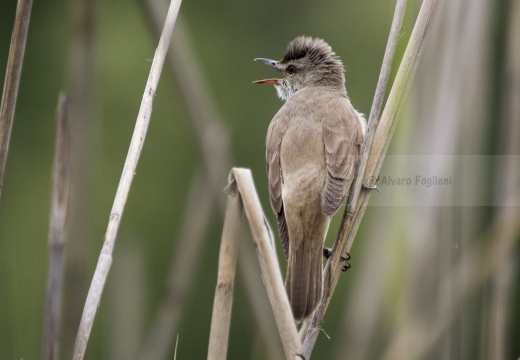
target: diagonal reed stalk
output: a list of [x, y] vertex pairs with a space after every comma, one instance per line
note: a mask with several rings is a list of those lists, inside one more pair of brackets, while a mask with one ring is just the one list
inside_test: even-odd
[[[374, 130], [374, 118], [371, 113], [367, 140], [374, 136], [373, 144], [370, 149], [364, 147], [362, 157], [370, 150], [370, 154], [367, 161], [366, 170], [362, 174], [363, 183], [374, 184], [379, 172], [396, 125], [396, 117], [401, 101], [406, 94], [418, 64], [426, 35], [438, 0], [424, 0], [415, 25], [381, 118], [374, 135], [370, 135]], [[336, 241], [334, 245], [332, 254], [325, 268], [324, 275], [324, 290], [321, 303], [311, 319], [304, 323], [300, 332], [303, 343], [303, 354], [305, 358], [309, 359], [318, 336], [325, 313], [338, 281], [342, 269], [343, 263], [341, 256], [349, 251], [351, 247], [370, 197], [370, 191], [362, 190], [355, 205], [355, 209], [351, 216], [346, 209]], [[376, 91], [376, 102], [379, 91]]]
[[66, 227], [67, 223], [68, 202], [70, 190], [71, 156], [70, 158], [71, 135], [69, 115], [70, 99], [62, 92], [58, 99], [56, 134], [56, 140], [53, 170], [53, 183], [51, 203], [51, 212], [48, 249], [49, 253], [44, 328], [42, 355], [42, 360], [52, 360], [59, 359], [58, 352], [59, 346], [58, 342], [60, 330], [61, 304], [63, 283], [65, 246], [67, 239]]
[[155, 54], [137, 118], [134, 131], [120, 181], [115, 197], [102, 249], [87, 298], [75, 343], [73, 358], [77, 360], [83, 359], [94, 320], [112, 260], [112, 255], [118, 230], [135, 171], [143, 145], [151, 116], [153, 101], [175, 24], [182, 0], [172, 0], [166, 18], [163, 30]]
[[1, 197], [3, 186], [3, 180], [5, 172], [9, 143], [12, 127], [16, 104], [22, 68], [32, 5], [33, 0], [19, 0], [17, 6], [15, 21], [12, 34], [6, 74], [0, 108], [0, 197]]

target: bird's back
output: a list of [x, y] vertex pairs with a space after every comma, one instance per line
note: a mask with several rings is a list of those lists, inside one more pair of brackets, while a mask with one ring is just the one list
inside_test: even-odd
[[[348, 117], [353, 116], [353, 110], [344, 91], [324, 88], [307, 88], [298, 92], [280, 109], [271, 122], [267, 137], [267, 159], [270, 184], [271, 203], [278, 216], [278, 223], [285, 254], [289, 262], [286, 286], [294, 317], [298, 320], [309, 316], [317, 305], [321, 297], [322, 287], [322, 247], [330, 222], [330, 216], [323, 211], [322, 195], [327, 182], [327, 157], [323, 131], [329, 124], [333, 124], [332, 128], [341, 130], [346, 129], [349, 123]], [[278, 201], [273, 202], [273, 194], [279, 194]], [[273, 163], [279, 164], [272, 168]]]

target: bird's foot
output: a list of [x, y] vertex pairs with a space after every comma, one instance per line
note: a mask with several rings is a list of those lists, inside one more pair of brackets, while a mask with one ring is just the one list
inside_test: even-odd
[[347, 261], [351, 258], [349, 253], [347, 252], [345, 256], [341, 256], [341, 259], [345, 261], [345, 263], [342, 268], [342, 271], [345, 272], [352, 266]]
[[[342, 269], [343, 272], [347, 271], [351, 266], [350, 265], [347, 261], [351, 258], [350, 257], [349, 253], [346, 253], [346, 256], [341, 256], [341, 259], [346, 262]], [[323, 256], [328, 260], [332, 253], [332, 248], [323, 247]]]
[[381, 193], [376, 184], [376, 183], [379, 179], [379, 176], [376, 178], [372, 176], [368, 179], [368, 183], [363, 183], [362, 186], [364, 188], [371, 191], [374, 190], [379, 191], [377, 192]]
[[362, 185], [363, 187], [364, 188], [368, 190], [375, 190], [380, 193], [381, 193], [381, 192], [377, 186], [378, 185], [371, 185], [363, 183]]

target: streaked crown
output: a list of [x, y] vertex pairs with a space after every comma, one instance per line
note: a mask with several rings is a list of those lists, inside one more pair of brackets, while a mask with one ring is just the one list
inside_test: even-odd
[[329, 45], [323, 39], [300, 36], [290, 42], [287, 47], [283, 58], [278, 64], [288, 76], [287, 79], [292, 85], [298, 88], [315, 85], [328, 86], [342, 86], [344, 83], [344, 68], [342, 62]]

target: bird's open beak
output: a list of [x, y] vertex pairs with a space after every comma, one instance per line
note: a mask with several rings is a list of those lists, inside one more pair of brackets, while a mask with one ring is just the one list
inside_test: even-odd
[[280, 85], [280, 81], [283, 79], [272, 78], [271, 79], [257, 80], [252, 82], [255, 84], [265, 84], [276, 85]]
[[[269, 79], [253, 81], [253, 83], [258, 84], [265, 84], [276, 85], [274, 86], [280, 85], [281, 80], [283, 79], [272, 78], [270, 79]], [[256, 58], [253, 60], [258, 61], [264, 63], [279, 71], [281, 71], [281, 69], [277, 66], [278, 61], [262, 58]]]

